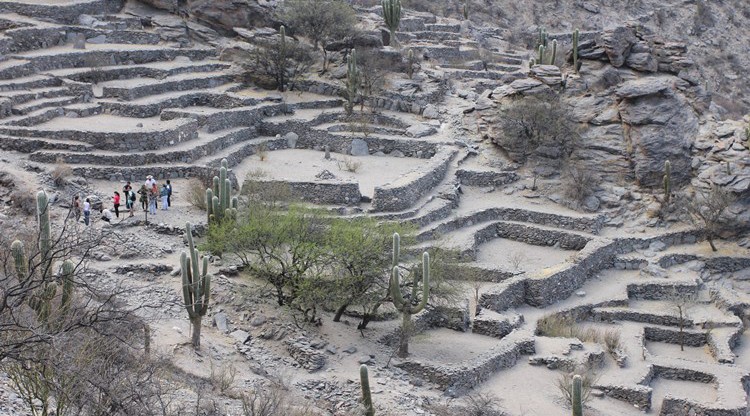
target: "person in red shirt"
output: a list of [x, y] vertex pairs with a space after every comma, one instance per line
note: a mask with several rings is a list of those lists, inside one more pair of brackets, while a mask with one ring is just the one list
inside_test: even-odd
[[113, 202], [114, 209], [115, 215], [118, 219], [119, 217], [120, 195], [119, 193], [120, 192], [114, 191]]

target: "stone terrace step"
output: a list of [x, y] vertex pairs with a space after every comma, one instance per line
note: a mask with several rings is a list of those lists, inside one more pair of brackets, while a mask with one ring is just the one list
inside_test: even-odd
[[21, 116], [13, 116], [0, 120], [0, 125], [13, 126], [21, 126], [28, 127], [44, 123], [58, 117], [62, 117], [65, 113], [62, 108], [51, 108], [43, 108]]
[[162, 79], [140, 78], [116, 81], [112, 81], [102, 84], [103, 97], [117, 98], [128, 101], [150, 95], [159, 94], [172, 91], [181, 91], [206, 88], [212, 88], [232, 82], [236, 76], [232, 73], [220, 72], [209, 72], [207, 73], [195, 73], [181, 74]]
[[262, 104], [251, 107], [242, 107], [226, 109], [207, 107], [188, 107], [181, 109], [170, 109], [164, 110], [161, 114], [161, 120], [170, 120], [184, 118], [189, 118], [197, 121], [199, 126], [205, 127], [208, 132], [212, 132], [240, 126], [252, 126], [256, 125], [264, 118], [283, 114], [286, 108], [285, 104]]
[[461, 29], [461, 24], [448, 24], [435, 23], [431, 24], [426, 24], [425, 27], [426, 31], [441, 32], [445, 32], [460, 33]]
[[114, 30], [94, 28], [79, 26], [69, 26], [65, 28], [68, 32], [69, 36], [74, 33], [79, 33], [84, 35], [87, 40], [87, 45], [99, 43], [104, 44], [146, 44], [155, 45], [161, 43], [161, 37], [158, 33], [141, 30]]
[[199, 159], [209, 157], [224, 149], [239, 143], [244, 143], [256, 137], [254, 129], [250, 127], [239, 127], [212, 133], [199, 132], [197, 139], [166, 147], [150, 152], [129, 153], [124, 157], [122, 152], [98, 150], [86, 150], [82, 153], [73, 150], [67, 151], [38, 151], [30, 155], [30, 160], [41, 163], [53, 163], [60, 158], [70, 164], [80, 165], [78, 164], [120, 166], [145, 165], [169, 162], [170, 163], [196, 164]]
[[0, 136], [0, 149], [17, 151], [25, 153], [31, 153], [42, 149], [49, 150], [65, 150], [75, 152], [89, 152], [95, 149], [90, 144], [68, 140], [56, 140], [34, 139]]
[[52, 77], [41, 75], [33, 75], [35, 76], [22, 77], [6, 80], [0, 80], [0, 91], [21, 90], [28, 90], [49, 87], [56, 87], [62, 85], [62, 80]]
[[11, 55], [12, 58], [29, 60], [36, 70], [41, 71], [64, 68], [89, 67], [94, 63], [99, 63], [103, 65], [140, 64], [152, 62], [172, 60], [179, 56], [185, 56], [192, 60], [202, 60], [216, 55], [217, 51], [213, 48], [188, 48], [182, 49], [170, 48], [159, 45], [129, 45], [125, 44], [115, 45], [105, 44], [101, 45], [91, 44], [84, 50], [75, 50], [69, 45], [59, 46], [42, 50], [31, 51], [20, 54]]
[[34, 100], [42, 98], [51, 98], [63, 96], [70, 94], [70, 91], [68, 87], [52, 87], [50, 88], [40, 88], [28, 90], [17, 90], [4, 92], [0, 92], [0, 97], [10, 98], [15, 106]]
[[81, 14], [96, 14], [117, 13], [122, 7], [125, 0], [66, 0], [68, 1], [42, 0], [38, 1], [34, 0], [4, 0], [0, 5], [0, 13], [16, 13], [37, 19], [50, 20], [57, 22], [70, 24], [76, 22], [78, 18]]
[[462, 38], [460, 34], [452, 32], [424, 31], [415, 31], [413, 32], [397, 32], [397, 37], [400, 42], [423, 41], [430, 40], [439, 42], [449, 40], [461, 40]]
[[124, 65], [78, 68], [73, 68], [45, 71], [45, 74], [81, 82], [101, 82], [142, 77], [149, 78], [161, 78], [186, 73], [214, 72], [229, 69], [231, 64], [215, 60], [206, 60], [194, 62], [186, 58], [178, 58], [172, 61], [147, 63], [139, 65]]
[[206, 106], [216, 108], [229, 108], [254, 105], [258, 103], [255, 99], [244, 97], [235, 97], [226, 91], [240, 84], [225, 84], [217, 88], [182, 91], [177, 91], [147, 96], [142, 98], [127, 102], [110, 99], [100, 99], [96, 101], [108, 112], [115, 115], [128, 117], [145, 118], [159, 116], [163, 110], [173, 108], [183, 108], [193, 106]]
[[13, 114], [18, 115], [26, 115], [37, 110], [48, 107], [60, 107], [78, 102], [81, 97], [65, 96], [59, 96], [61, 97], [42, 98], [30, 101], [26, 103], [13, 107], [12, 110]]

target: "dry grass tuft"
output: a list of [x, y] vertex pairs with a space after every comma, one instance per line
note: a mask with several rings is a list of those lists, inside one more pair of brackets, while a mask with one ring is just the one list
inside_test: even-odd
[[50, 173], [52, 179], [56, 187], [60, 187], [64, 186], [67, 182], [68, 178], [72, 175], [72, 169], [62, 158], [58, 158], [55, 164]]
[[186, 192], [186, 198], [188, 202], [193, 206], [201, 210], [207, 210], [206, 191], [207, 187], [202, 181], [196, 178], [193, 178], [188, 182]]

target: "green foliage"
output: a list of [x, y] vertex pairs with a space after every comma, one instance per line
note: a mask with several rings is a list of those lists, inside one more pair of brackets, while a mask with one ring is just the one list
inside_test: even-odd
[[323, 54], [324, 62], [324, 68], [328, 63], [326, 47], [330, 42], [341, 40], [354, 35], [356, 31], [357, 18], [354, 10], [345, 0], [286, 0], [284, 4], [283, 17], [295, 32], [307, 37], [312, 41], [315, 48], [319, 46]]
[[281, 26], [278, 36], [270, 39], [257, 40], [250, 59], [243, 63], [249, 80], [263, 86], [271, 88], [276, 88], [280, 91], [284, 91], [288, 88], [293, 89], [295, 83], [299, 77], [306, 73], [314, 61], [309, 48], [296, 41], [287, 39], [285, 26]]
[[368, 370], [367, 366], [363, 364], [360, 368], [360, 375], [362, 395], [362, 402], [365, 408], [365, 416], [374, 416], [375, 414], [374, 408], [372, 403], [371, 392], [369, 384], [369, 379]]
[[186, 233], [188, 242], [189, 258], [187, 253], [183, 251], [180, 258], [182, 281], [183, 300], [192, 325], [192, 344], [196, 349], [200, 349], [200, 336], [201, 320], [208, 310], [210, 290], [210, 277], [207, 273], [208, 265], [208, 256], [201, 257], [195, 247], [192, 236], [192, 224], [186, 223]]
[[382, 0], [381, 3], [383, 12], [384, 20], [390, 32], [391, 43], [393, 44], [397, 43], [396, 35], [395, 34], [399, 27], [401, 16], [401, 0]]

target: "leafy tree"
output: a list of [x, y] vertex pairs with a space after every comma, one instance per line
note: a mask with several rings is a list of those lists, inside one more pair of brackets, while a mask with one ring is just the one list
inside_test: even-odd
[[327, 69], [328, 59], [326, 48], [329, 42], [340, 40], [352, 36], [357, 32], [355, 26], [357, 22], [355, 11], [346, 1], [340, 0], [285, 0], [284, 17], [294, 31], [310, 39], [316, 49], [320, 47], [323, 54], [323, 67]]

